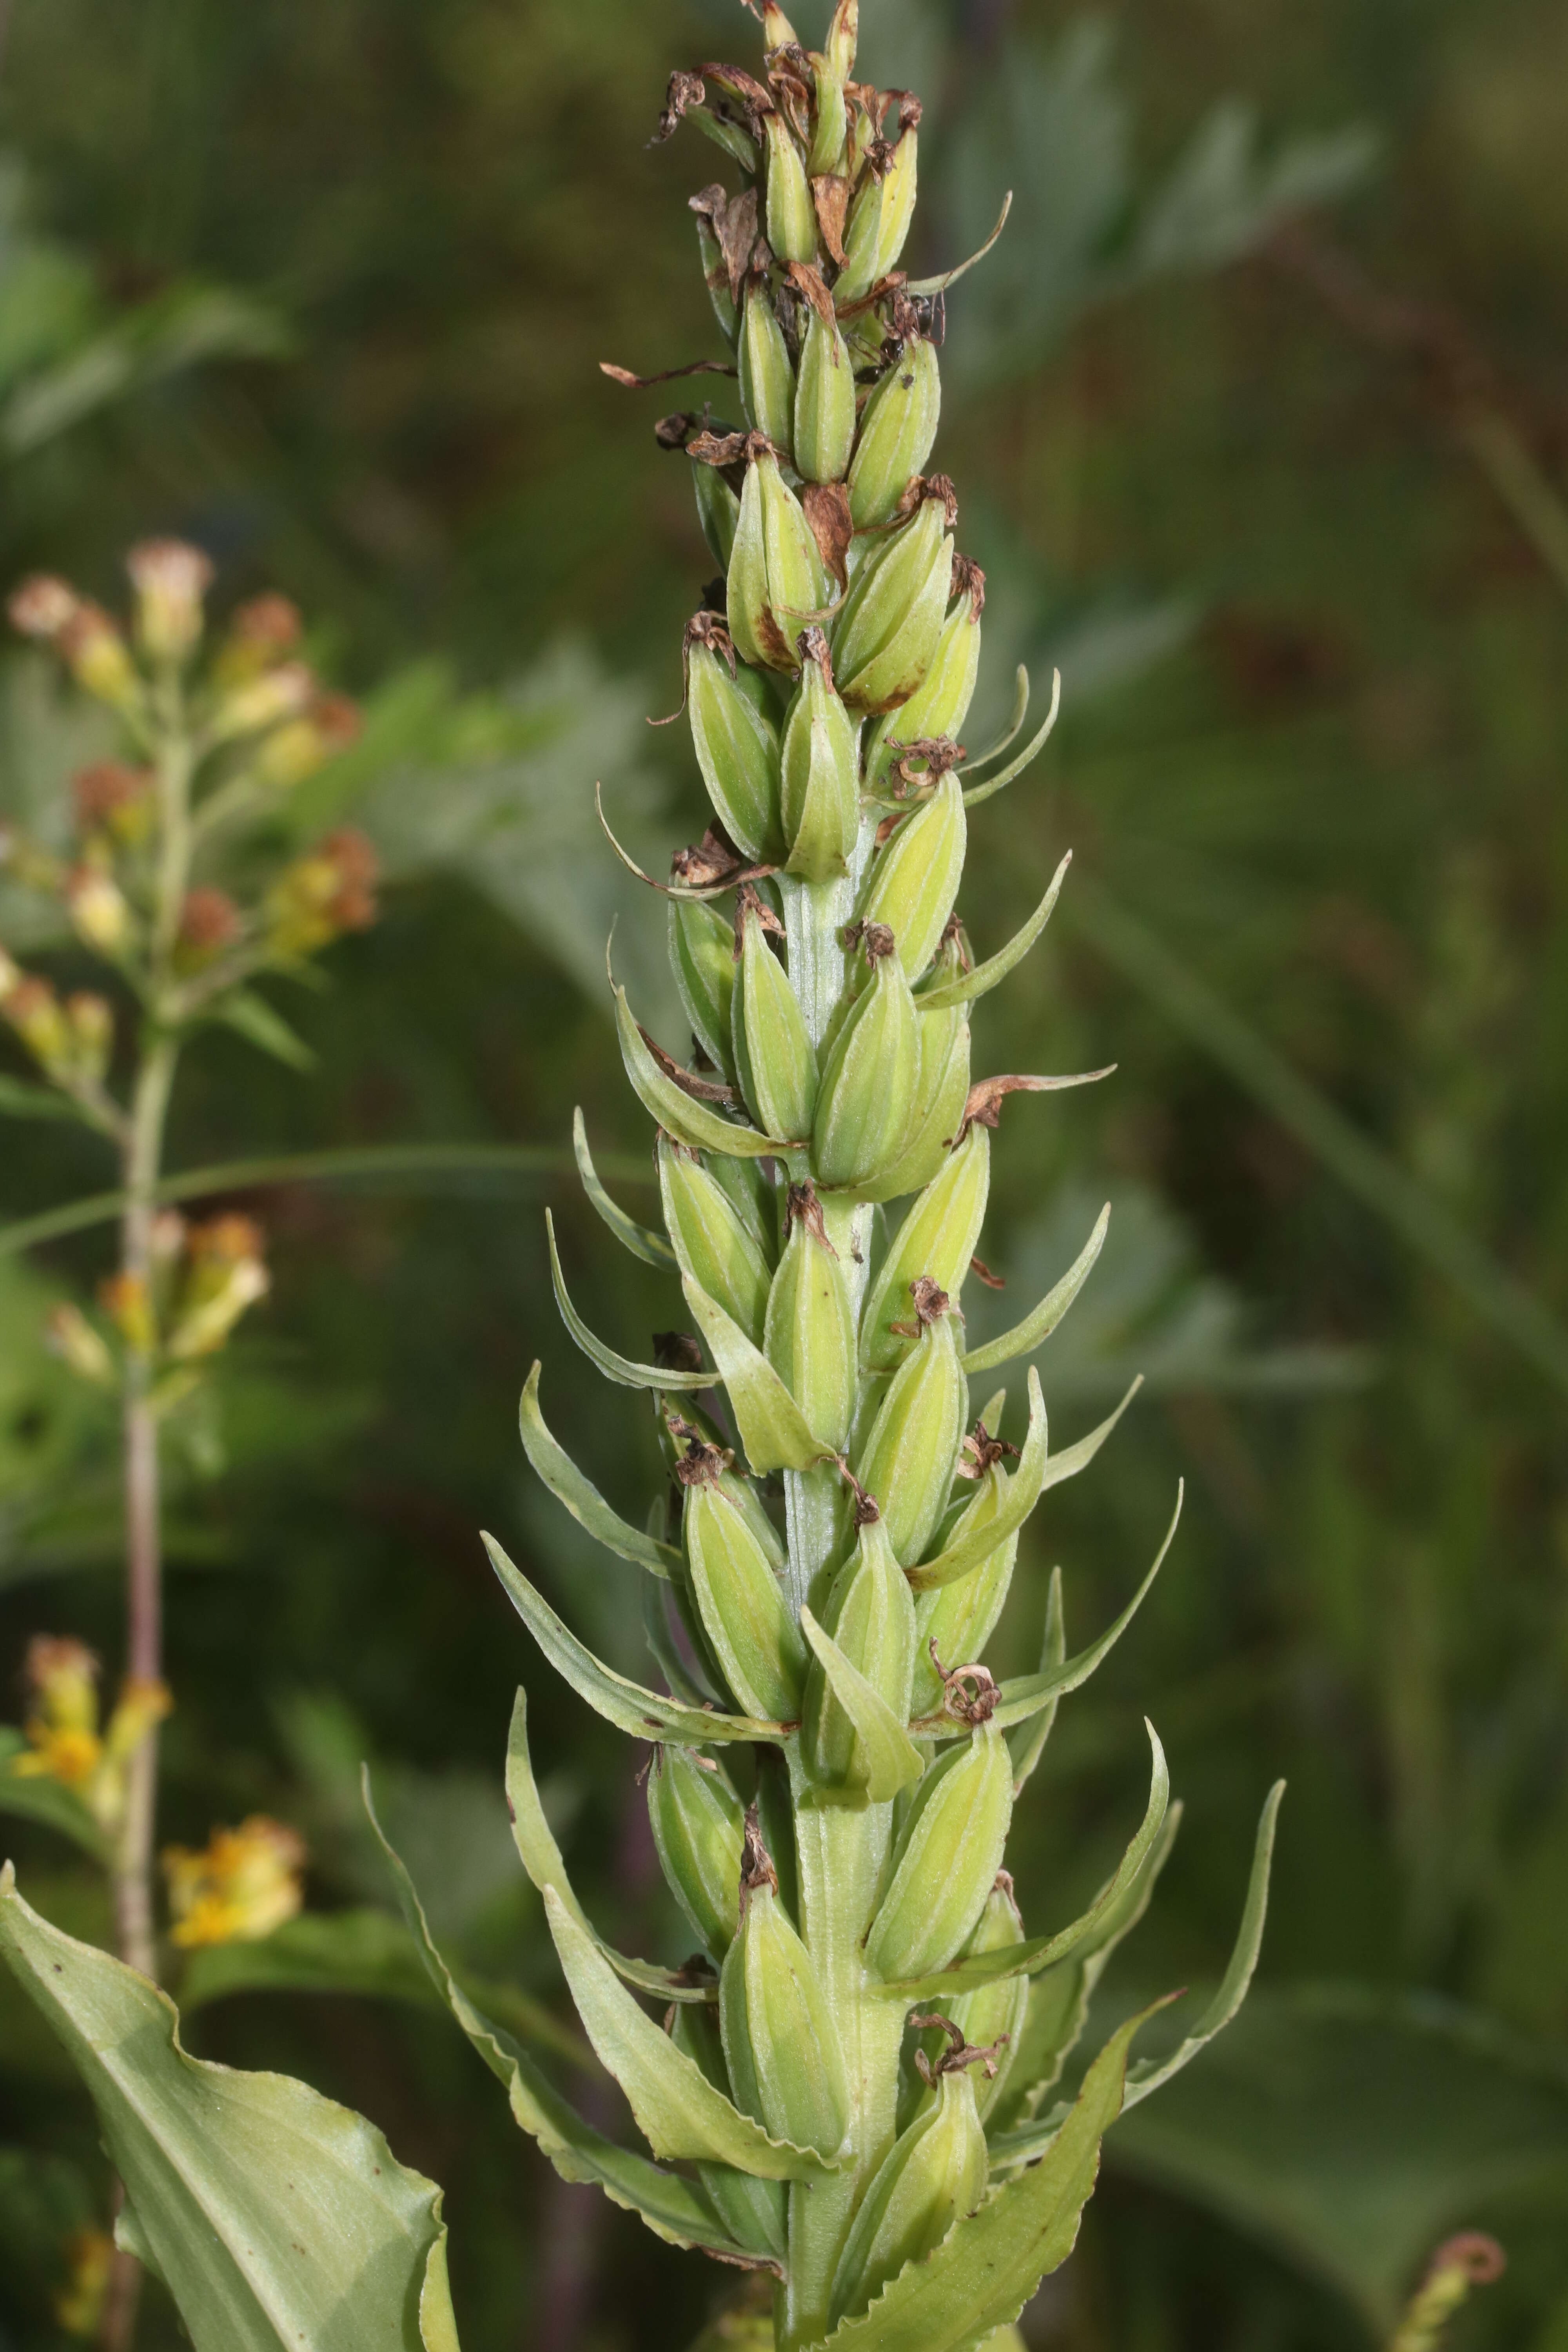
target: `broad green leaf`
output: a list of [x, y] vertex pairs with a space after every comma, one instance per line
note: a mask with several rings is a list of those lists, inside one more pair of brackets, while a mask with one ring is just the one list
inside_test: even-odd
[[954, 980], [916, 993], [917, 1007], [922, 1012], [942, 1010], [977, 999], [996, 987], [1022, 960], [1042, 932], [1054, 908], [1072, 857], [1070, 850], [1064, 856], [1040, 905], [1012, 940], [996, 954]]
[[667, 2001], [700, 2002], [717, 1997], [717, 1985], [692, 1984], [689, 1977], [622, 1955], [609, 1947], [595, 1930], [572, 1889], [562, 1855], [544, 1814], [531, 1767], [527, 1733], [527, 1693], [521, 1685], [517, 1692], [510, 1728], [504, 1783], [516, 1847], [530, 1879], [540, 1894], [552, 1887], [583, 1933], [590, 1937], [605, 1958], [623, 1979]]
[[0, 1727], [0, 1812], [35, 1822], [64, 1835], [100, 1862], [108, 1858], [109, 1840], [89, 1808], [76, 1791], [47, 1775], [17, 1774], [14, 1763], [32, 1752], [20, 1733], [8, 1725]]
[[758, 1477], [776, 1469], [804, 1470], [833, 1458], [812, 1433], [799, 1407], [777, 1371], [731, 1317], [688, 1276], [682, 1276], [682, 1288], [723, 1381], [751, 1471]]
[[759, 2179], [819, 2179], [836, 2168], [814, 2153], [774, 2139], [710, 2082], [700, 2068], [643, 2011], [552, 1886], [542, 1894], [552, 1935], [579, 2015], [602, 2063], [619, 2084], [655, 2156], [731, 2165]]
[[314, 1069], [319, 1057], [268, 1001], [252, 989], [240, 989], [221, 1000], [211, 1015], [275, 1059], [298, 1071]]
[[457, 1981], [432, 1938], [422, 1905], [407, 1872], [382, 1831], [366, 1787], [366, 1809], [392, 1873], [404, 1914], [439, 1996], [484, 2062], [507, 2089], [514, 2118], [537, 2142], [558, 2174], [566, 2181], [596, 2185], [616, 2204], [637, 2214], [656, 2234], [668, 2243], [716, 2252], [731, 2261], [746, 2259], [697, 2185], [666, 2170], [634, 2151], [622, 2149], [579, 2117], [517, 2042], [479, 2009]]
[[801, 1607], [800, 1628], [824, 1670], [834, 1696], [848, 1717], [868, 1760], [869, 1775], [864, 1793], [873, 1805], [890, 1801], [900, 1790], [918, 1781], [925, 1768], [924, 1757], [886, 1702], [816, 1620], [809, 1607]]
[[684, 1371], [626, 1360], [600, 1341], [577, 1314], [565, 1289], [551, 1211], [545, 1211], [552, 1280], [558, 1307], [572, 1338], [608, 1380], [622, 1386], [672, 1391], [693, 1391], [714, 1385], [714, 1377], [707, 1372]]
[[977, 784], [964, 790], [965, 808], [974, 807], [997, 793], [1026, 769], [1041, 751], [1054, 728], [1059, 709], [1061, 682], [1059, 670], [1053, 673], [1052, 700], [1045, 721], [1028, 744], [1004, 768]]
[[964, 1369], [970, 1375], [990, 1370], [1036, 1349], [1056, 1328], [1073, 1302], [1100, 1255], [1110, 1222], [1110, 1210], [1108, 1202], [1102, 1209], [1089, 1238], [1077, 1260], [1026, 1319], [1000, 1337], [963, 1355]]
[[692, 1097], [662, 1069], [647, 1045], [627, 1003], [625, 988], [615, 987], [616, 1026], [627, 1077], [647, 1109], [661, 1127], [695, 1149], [742, 1157], [768, 1157], [778, 1153], [785, 1145], [752, 1127], [725, 1118], [720, 1110]]
[[584, 1529], [612, 1552], [666, 1580], [681, 1562], [679, 1549], [635, 1528], [619, 1517], [558, 1444], [545, 1423], [537, 1400], [542, 1365], [534, 1361], [519, 1404], [521, 1440], [530, 1462], [542, 1482]]
[[1016, 2320], [1040, 2284], [1072, 2252], [1084, 2207], [1096, 2184], [1101, 2138], [1121, 2110], [1128, 2045], [1149, 2011], [1117, 2030], [1089, 2069], [1078, 2099], [1040, 2163], [1018, 2179], [991, 2190], [975, 2212], [955, 2223], [931, 2255], [906, 2266], [861, 2315], [844, 2320], [825, 2340], [831, 2352], [966, 2352], [986, 2336]]
[[1030, 1938], [958, 1960], [946, 1969], [901, 1983], [887, 1983], [880, 1990], [909, 2004], [967, 1991], [1020, 1974], [1036, 1975], [1064, 1960], [1094, 1938], [1139, 1878], [1162, 1830], [1170, 1800], [1169, 1772], [1163, 1747], [1151, 1723], [1144, 1719], [1152, 1752], [1152, 1784], [1145, 1814], [1112, 1878], [1080, 1917], [1053, 1936]]
[[191, 2059], [180, 2046], [174, 2004], [124, 1964], [52, 1928], [20, 1899], [9, 1866], [0, 1875], [0, 1952], [68, 2051], [93, 2099], [108, 2152], [126, 2189], [133, 2246], [166, 2283], [198, 2352], [457, 2352], [438, 2189], [396, 2163], [379, 2131], [304, 2085], [278, 2075], [249, 2074]]
[[783, 1741], [789, 1734], [784, 1724], [690, 1706], [635, 1684], [605, 1665], [578, 1641], [488, 1533], [482, 1538], [496, 1572], [514, 1605], [556, 1671], [601, 1715], [637, 1739], [697, 1746], [714, 1741]]
[[[976, 1567], [1023, 1525], [1037, 1500], [1044, 1483], [1047, 1456], [1047, 1424], [1037, 1373], [1031, 1366], [1028, 1375], [1029, 1423], [1024, 1448], [1016, 1471], [1006, 1480], [1006, 1495], [994, 1513], [980, 1525], [973, 1504], [959, 1522], [948, 1545], [935, 1559], [919, 1566], [908, 1573], [911, 1589], [917, 1592], [946, 1586]], [[1006, 1475], [997, 1468], [988, 1475], [999, 1478]]]
[[[1027, 1728], [1016, 1727], [1008, 1740], [1014, 1761], [1015, 1798], [1019, 1795], [1039, 1763], [1055, 1722], [1060, 1694], [1034, 1717]], [[1052, 1568], [1048, 1588], [1047, 1611], [1039, 1672], [1046, 1675], [1062, 1665], [1066, 1654], [1065, 1608], [1061, 1570], [1058, 1565]]]
[[608, 1228], [630, 1253], [646, 1263], [662, 1269], [673, 1268], [677, 1263], [675, 1253], [666, 1237], [637, 1223], [613, 1201], [599, 1180], [591, 1157], [582, 1109], [578, 1107], [574, 1113], [574, 1150], [584, 1188], [589, 1201]]

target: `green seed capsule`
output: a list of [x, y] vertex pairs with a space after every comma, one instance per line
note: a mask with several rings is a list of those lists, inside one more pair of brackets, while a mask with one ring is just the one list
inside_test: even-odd
[[846, 259], [834, 286], [836, 301], [840, 307], [867, 294], [874, 283], [883, 203], [883, 185], [868, 173], [850, 205], [844, 241]]
[[766, 117], [767, 159], [765, 212], [765, 234], [775, 256], [784, 262], [815, 263], [817, 251], [817, 227], [815, 206], [804, 161], [782, 116], [775, 112]]
[[732, 1318], [754, 1345], [761, 1344], [772, 1277], [769, 1263], [755, 1234], [736, 1210], [729, 1195], [697, 1155], [662, 1135], [657, 1150], [665, 1225], [680, 1266]]
[[935, 440], [941, 408], [940, 371], [934, 344], [923, 338], [915, 336], [873, 389], [866, 404], [848, 478], [852, 520], [858, 530], [890, 520], [912, 478], [922, 471]]
[[762, 433], [788, 455], [792, 446], [795, 390], [794, 372], [785, 341], [764, 286], [754, 280], [745, 292], [738, 353], [741, 395], [750, 428]]
[[699, 521], [710, 551], [722, 572], [727, 572], [732, 551], [741, 503], [718, 467], [695, 460], [691, 462]]
[[[824, 1629], [902, 1723], [908, 1721], [915, 1653], [915, 1607], [908, 1581], [895, 1557], [884, 1522], [879, 1518], [860, 1527], [856, 1551], [833, 1583], [821, 1614]], [[802, 1735], [803, 1753], [814, 1779], [821, 1784], [846, 1789], [865, 1789], [870, 1768], [852, 1723], [832, 1693], [820, 1663], [814, 1657], [807, 1675]]]
[[741, 1092], [753, 1118], [764, 1133], [784, 1142], [797, 1142], [811, 1133], [818, 1087], [816, 1055], [785, 971], [766, 945], [761, 905], [754, 891], [742, 894], [738, 920], [741, 946], [732, 1002], [732, 1044]]
[[898, 1160], [877, 1180], [863, 1189], [864, 1197], [882, 1202], [921, 1190], [940, 1173], [961, 1126], [970, 1087], [970, 1034], [967, 1005], [931, 1012], [920, 1012], [917, 999], [921, 1068], [916, 1111]]
[[688, 654], [688, 699], [694, 746], [710, 798], [726, 832], [748, 857], [771, 863], [783, 847], [779, 814], [779, 745], [776, 729], [731, 673], [725, 653], [702, 638], [692, 638]]
[[908, 700], [925, 677], [941, 636], [949, 598], [952, 565], [952, 499], [944, 484], [927, 492], [915, 517], [862, 562], [840, 608], [832, 631], [833, 659], [841, 694], [850, 709], [874, 712], [888, 711]]
[[826, 881], [845, 871], [857, 843], [859, 823], [858, 732], [835, 689], [826, 638], [819, 628], [809, 628], [801, 635], [802, 677], [784, 725], [781, 751], [781, 814], [788, 848], [787, 870], [811, 881]]
[[920, 1338], [891, 1381], [855, 1466], [857, 1477], [880, 1505], [890, 1547], [904, 1568], [913, 1567], [921, 1559], [948, 1500], [968, 1414], [967, 1385], [955, 1342], [953, 1323], [939, 1289], [933, 1297], [918, 1290], [910, 1318], [920, 1324]]
[[[973, 2077], [976, 2105], [982, 2122], [992, 2112], [1004, 2091], [1018, 2046], [1028, 2006], [1030, 1979], [1021, 1974], [932, 2004], [933, 2010], [950, 2016], [968, 2044], [993, 2051], [995, 2074], [978, 2073]], [[1024, 1927], [1007, 1872], [1000, 1872], [975, 1928], [963, 1948], [964, 1958], [1004, 1948], [1024, 1940]]]
[[1013, 1789], [1011, 1756], [1002, 1735], [987, 1723], [946, 1752], [921, 1782], [898, 1841], [887, 1889], [867, 1941], [868, 1964], [887, 1982], [922, 1976], [946, 1966], [961, 1950], [978, 1920], [999, 1869], [1011, 1813]]
[[810, 1954], [783, 1910], [771, 1863], [753, 1830], [742, 1874], [740, 1925], [721, 1973], [720, 2014], [724, 2051], [735, 2101], [773, 2137], [828, 2156], [837, 2152], [851, 2118], [848, 2084], [838, 2032]]
[[976, 1122], [960, 1148], [948, 1153], [939, 1172], [910, 1209], [866, 1300], [861, 1318], [860, 1358], [869, 1371], [892, 1371], [902, 1362], [913, 1344], [907, 1334], [893, 1331], [892, 1324], [910, 1320], [912, 1285], [925, 1274], [952, 1298], [958, 1297], [979, 1236], [988, 1200], [990, 1145], [988, 1130]]
[[918, 128], [921, 112], [919, 101], [906, 97], [900, 112], [901, 133], [884, 177], [874, 264], [873, 284], [885, 278], [895, 268], [906, 241], [915, 205], [917, 190]]
[[843, 1190], [871, 1182], [896, 1161], [903, 1149], [914, 1103], [921, 1057], [917, 1011], [890, 934], [872, 931], [865, 936], [875, 962], [871, 984], [861, 989], [828, 1053], [817, 1098], [811, 1154], [818, 1181]]
[[[705, 1163], [710, 1175], [729, 1197], [731, 1204], [755, 1238], [769, 1266], [776, 1262], [778, 1248], [778, 1213], [775, 1188], [760, 1160], [713, 1154]], [[735, 971], [732, 950], [732, 930], [726, 925], [731, 971]]]
[[701, 1620], [735, 1697], [744, 1710], [766, 1720], [793, 1721], [799, 1719], [806, 1655], [799, 1627], [785, 1604], [773, 1564], [744, 1517], [716, 1480], [703, 1477], [688, 1487], [683, 1515], [686, 1551]]
[[[764, 2246], [782, 2261], [787, 2251], [787, 2185], [782, 2181], [764, 2180], [723, 2165], [699, 2164], [697, 2177], [722, 2220], [743, 2246]], [[699, 2065], [706, 2078], [729, 2097], [731, 2087], [715, 2005], [681, 2002], [673, 2006], [667, 2026], [674, 2043]]]
[[825, 1448], [837, 1454], [847, 1440], [856, 1393], [855, 1319], [840, 1259], [826, 1236], [820, 1205], [810, 1185], [791, 1188], [787, 1213], [791, 1229], [766, 1302], [764, 1352], [797, 1402], [814, 1435]]
[[694, 1036], [710, 1061], [733, 1083], [731, 1009], [734, 971], [731, 926], [707, 902], [671, 898], [668, 903], [668, 953], [677, 987]]
[[942, 2072], [931, 2104], [900, 2137], [874, 2177], [858, 2211], [836, 2273], [830, 2325], [859, 2311], [908, 2264], [930, 2254], [957, 2220], [975, 2210], [984, 2195], [988, 2178], [987, 2147], [968, 2073]]
[[[708, 1468], [730, 1461], [721, 1431], [686, 1397], [664, 1392], [658, 1399], [658, 1420], [660, 1446], [669, 1474], [682, 1487], [691, 1483], [691, 1465], [706, 1454]], [[782, 1573], [785, 1560], [784, 1546], [751, 1480], [725, 1467], [717, 1475], [718, 1491], [738, 1510], [775, 1573]], [[714, 1161], [710, 1173], [728, 1163]]]
[[847, 77], [837, 72], [831, 55], [812, 54], [811, 60], [814, 86], [815, 119], [812, 141], [805, 165], [808, 179], [837, 173], [842, 166], [847, 133], [847, 112], [843, 83]]
[[736, 1932], [744, 1811], [726, 1774], [682, 1747], [658, 1748], [647, 1780], [649, 1820], [665, 1878], [702, 1946], [716, 1963], [721, 1963]]
[[728, 614], [731, 638], [742, 659], [762, 669], [795, 671], [798, 667], [797, 644], [803, 631], [827, 606], [828, 586], [817, 546], [799, 503], [784, 482], [773, 455], [759, 447], [750, 458], [728, 579]]
[[904, 705], [877, 719], [868, 736], [866, 759], [868, 790], [883, 790], [901, 744], [942, 737], [956, 741], [972, 699], [977, 676], [981, 639], [980, 614], [984, 606], [984, 576], [975, 566], [959, 561], [953, 566], [955, 595], [922, 681]]
[[[941, 1702], [942, 1685], [931, 1662], [930, 1644], [934, 1641], [937, 1654], [948, 1665], [978, 1660], [1000, 1616], [1008, 1593], [1016, 1561], [1018, 1537], [1016, 1530], [957, 1581], [920, 1595], [915, 1604], [918, 1636], [913, 1706], [917, 1713], [934, 1711]], [[998, 1465], [987, 1469], [973, 1497], [951, 1533], [977, 1531], [994, 1517], [1006, 1494], [1006, 1478]]]
[[852, 365], [846, 342], [835, 321], [813, 309], [803, 344], [794, 414], [794, 446], [795, 467], [805, 479], [823, 484], [841, 481], [849, 461], [856, 426], [856, 394]]
[[872, 865], [857, 909], [858, 919], [884, 924], [894, 931], [902, 965], [912, 984], [921, 976], [935, 952], [948, 921], [963, 874], [966, 845], [966, 822], [962, 787], [951, 771], [924, 803], [901, 821]]

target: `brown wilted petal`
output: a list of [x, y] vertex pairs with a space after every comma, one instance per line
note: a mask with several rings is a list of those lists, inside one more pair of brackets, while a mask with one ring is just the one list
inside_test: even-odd
[[811, 180], [811, 186], [820, 235], [825, 247], [836, 264], [842, 267], [846, 258], [844, 238], [851, 185], [847, 176], [825, 173]]
[[834, 326], [837, 322], [832, 298], [819, 272], [810, 265], [792, 260], [786, 267], [786, 275], [798, 292], [827, 326]]
[[852, 950], [858, 946], [862, 949], [868, 965], [895, 952], [896, 940], [892, 929], [883, 924], [868, 920], [859, 920], [847, 927], [843, 934], [845, 947]]
[[742, 1901], [748, 1893], [764, 1886], [776, 1894], [778, 1890], [777, 1874], [762, 1836], [758, 1805], [753, 1801], [747, 1809], [744, 1820], [743, 1845], [741, 1874], [741, 1887]]
[[236, 643], [270, 655], [282, 655], [299, 643], [304, 627], [298, 607], [285, 595], [268, 592], [244, 602], [234, 611], [228, 634]]
[[971, 1271], [984, 1286], [994, 1290], [1002, 1290], [1006, 1286], [1005, 1278], [997, 1275], [977, 1255], [972, 1255], [970, 1262]]
[[43, 643], [51, 643], [59, 638], [80, 609], [81, 601], [77, 592], [62, 580], [53, 575], [37, 574], [25, 579], [12, 593], [6, 606], [8, 618], [17, 633]]
[[742, 462], [747, 455], [750, 436], [741, 430], [721, 434], [708, 428], [695, 434], [686, 445], [686, 454], [695, 461], [710, 465], [722, 469]]
[[816, 1239], [836, 1257], [838, 1254], [826, 1234], [823, 1210], [814, 1184], [808, 1180], [800, 1185], [791, 1184], [787, 1187], [784, 1221], [784, 1237], [787, 1242], [795, 1222], [800, 1221]]
[[669, 139], [679, 122], [691, 107], [703, 105], [707, 93], [700, 75], [678, 68], [669, 78], [665, 103], [652, 143], [660, 143]]
[[695, 374], [709, 373], [734, 377], [738, 372], [733, 365], [705, 359], [701, 359], [644, 377], [616, 363], [599, 362], [600, 372], [627, 389], [644, 390]]
[[847, 557], [853, 531], [848, 489], [845, 483], [806, 484], [800, 494], [802, 507], [826, 570], [842, 590], [847, 582]]
[[1002, 1101], [1008, 1096], [1020, 1091], [1038, 1093], [1063, 1089], [1110, 1074], [1109, 1066], [1104, 1071], [1063, 1076], [1019, 1075], [1003, 1075], [978, 1081], [971, 1087], [964, 1112], [954, 1143], [961, 1142], [973, 1124], [979, 1123], [995, 1130], [999, 1124]]
[[726, 1085], [699, 1077], [675, 1062], [639, 1023], [639, 1034], [665, 1075], [694, 1099], [735, 1107], [737, 1100], [734, 1091]]
[[978, 622], [984, 611], [985, 599], [985, 574], [977, 562], [963, 555], [955, 553], [952, 567], [951, 596], [954, 603], [967, 595], [972, 599], [970, 617], [972, 622]]

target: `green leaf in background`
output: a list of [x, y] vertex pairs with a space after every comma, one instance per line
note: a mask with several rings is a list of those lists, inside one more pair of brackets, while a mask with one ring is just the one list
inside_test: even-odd
[[378, 1995], [424, 2001], [431, 1997], [425, 1966], [403, 1922], [387, 1911], [364, 1906], [331, 1913], [305, 1913], [287, 1922], [261, 1939], [201, 1947], [191, 1953], [179, 1985], [181, 2015], [186, 2017], [215, 2000], [250, 1991], [314, 1991]]
[[302, 1072], [314, 1068], [317, 1056], [269, 1002], [254, 990], [244, 988], [223, 999], [213, 1016], [259, 1049], [288, 1066]]
[[20, 1898], [9, 1865], [0, 1876], [0, 1952], [69, 2053], [93, 2099], [108, 2151], [128, 2192], [120, 2224], [121, 2240], [166, 2283], [198, 2352], [457, 2352], [438, 2189], [396, 2163], [381, 2135], [361, 2117], [281, 2076], [242, 2073], [192, 2059], [180, 2047], [174, 2003], [121, 1962], [52, 1928]]
[[0, 1075], [0, 1116], [37, 1120], [79, 1121], [84, 1118], [79, 1107], [68, 1097], [50, 1087]]

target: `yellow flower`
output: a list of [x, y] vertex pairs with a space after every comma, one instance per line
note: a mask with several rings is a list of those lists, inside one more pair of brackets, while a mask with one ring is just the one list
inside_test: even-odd
[[300, 1875], [306, 1850], [296, 1832], [265, 1815], [252, 1815], [237, 1827], [215, 1829], [205, 1848], [198, 1852], [178, 1847], [168, 1848], [162, 1858], [174, 1918], [172, 1940], [185, 1948], [264, 1938], [300, 1911], [304, 1897]]
[[84, 2338], [98, 2335], [113, 2259], [113, 2242], [107, 2233], [92, 2227], [75, 2231], [64, 2247], [68, 2274], [53, 2297], [54, 2316], [60, 2328], [68, 2335]]
[[104, 1828], [114, 1829], [123, 1812], [125, 1770], [132, 1755], [156, 1724], [171, 1710], [171, 1696], [163, 1684], [128, 1677], [105, 1730], [100, 1730], [97, 1682], [100, 1664], [91, 1652], [77, 1640], [45, 1635], [34, 1638], [27, 1654], [26, 1671], [34, 1699], [34, 1712], [23, 1727], [29, 1749], [13, 1759], [9, 1769], [19, 1778], [50, 1778], [79, 1793]]

